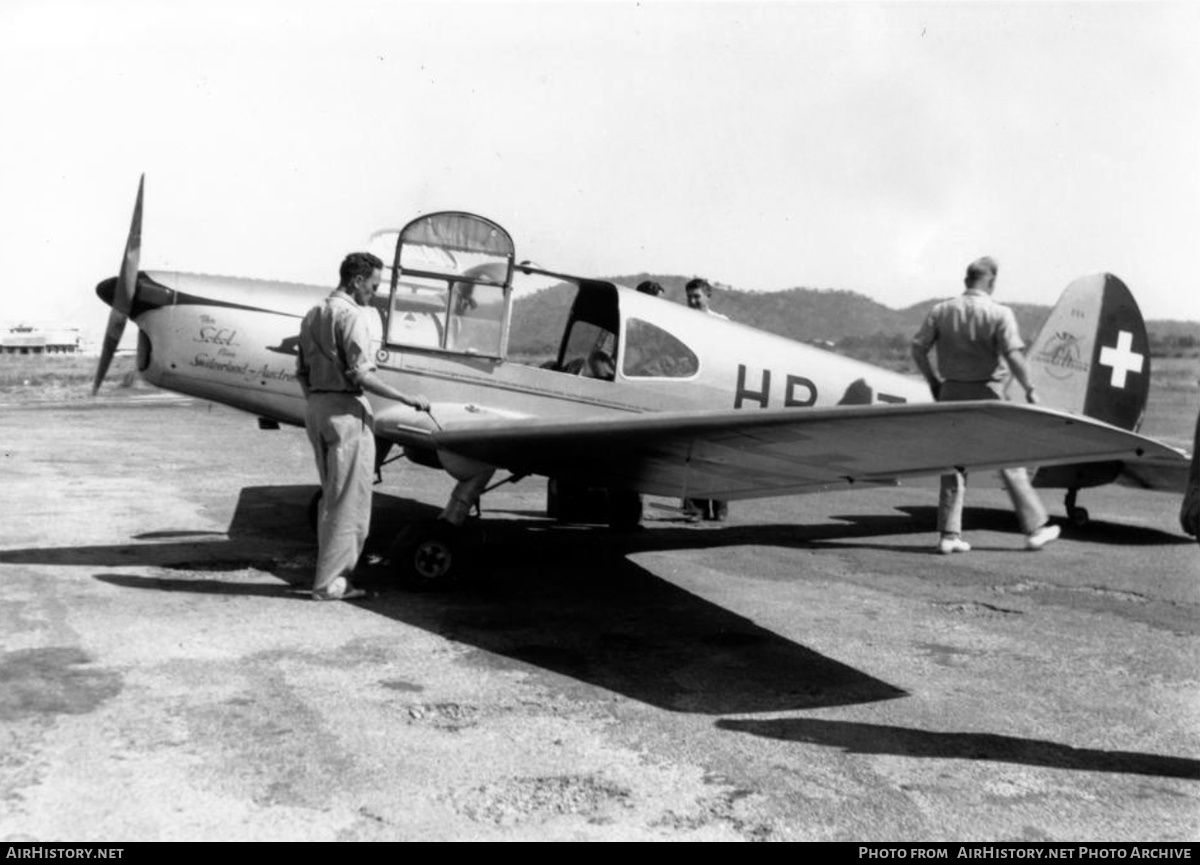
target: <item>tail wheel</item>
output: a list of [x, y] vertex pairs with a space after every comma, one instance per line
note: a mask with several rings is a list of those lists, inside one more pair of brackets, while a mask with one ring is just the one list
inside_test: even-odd
[[1088, 524], [1090, 517], [1088, 510], [1085, 508], [1077, 506], [1076, 502], [1078, 493], [1078, 488], [1069, 488], [1066, 494], [1064, 503], [1068, 519], [1071, 524], [1078, 528], [1082, 528]]

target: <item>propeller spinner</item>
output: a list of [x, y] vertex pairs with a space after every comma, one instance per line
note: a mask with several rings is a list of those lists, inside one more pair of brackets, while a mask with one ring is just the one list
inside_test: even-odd
[[144, 173], [140, 181], [130, 229], [119, 273], [111, 300], [111, 309], [93, 384], [92, 395], [96, 394], [106, 375], [122, 335], [135, 299], [140, 255], [144, 181]]

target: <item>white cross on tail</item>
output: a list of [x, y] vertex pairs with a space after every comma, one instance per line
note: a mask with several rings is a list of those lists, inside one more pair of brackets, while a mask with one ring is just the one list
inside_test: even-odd
[[1111, 386], [1124, 389], [1128, 372], [1142, 373], [1144, 361], [1144, 355], [1131, 351], [1133, 338], [1132, 333], [1123, 330], [1118, 333], [1117, 345], [1113, 347], [1103, 346], [1099, 356], [1099, 363], [1112, 368]]

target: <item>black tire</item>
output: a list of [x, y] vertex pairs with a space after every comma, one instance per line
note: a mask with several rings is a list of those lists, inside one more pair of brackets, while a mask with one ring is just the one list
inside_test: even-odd
[[430, 590], [447, 589], [461, 581], [468, 571], [474, 544], [469, 531], [454, 526], [443, 520], [423, 520], [409, 525], [401, 532], [393, 546], [390, 557], [393, 570], [407, 587], [418, 590]]
[[1077, 528], [1081, 528], [1087, 526], [1090, 520], [1090, 515], [1087, 509], [1082, 507], [1074, 507], [1069, 509], [1068, 514], [1068, 518], [1071, 525]]

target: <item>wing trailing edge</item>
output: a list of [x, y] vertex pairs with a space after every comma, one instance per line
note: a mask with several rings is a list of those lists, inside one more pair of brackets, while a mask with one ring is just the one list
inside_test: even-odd
[[936, 475], [957, 468], [977, 472], [1019, 465], [1034, 467], [1086, 461], [1121, 460], [1171, 466], [1186, 462], [1182, 453], [1149, 438], [1090, 419], [1038, 407], [992, 401], [913, 405], [844, 407], [763, 413], [739, 411], [650, 413], [629, 417], [564, 420], [514, 419], [451, 426], [430, 436], [439, 449], [516, 472], [577, 479], [594, 484], [661, 495], [692, 495], [734, 499], [774, 496], [858, 484], [890, 484], [906, 478]]

